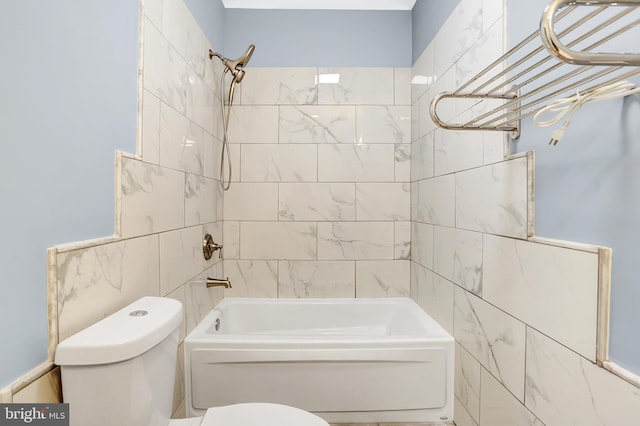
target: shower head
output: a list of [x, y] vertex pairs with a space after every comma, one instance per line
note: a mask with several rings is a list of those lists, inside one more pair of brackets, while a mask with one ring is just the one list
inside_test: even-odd
[[221, 60], [226, 66], [224, 73], [230, 71], [232, 74], [236, 83], [240, 83], [244, 76], [244, 72], [243, 68], [247, 65], [255, 49], [255, 45], [251, 44], [242, 56], [234, 60], [229, 59], [224, 57], [218, 53], [210, 50], [209, 55], [211, 60], [215, 56], [221, 59]]

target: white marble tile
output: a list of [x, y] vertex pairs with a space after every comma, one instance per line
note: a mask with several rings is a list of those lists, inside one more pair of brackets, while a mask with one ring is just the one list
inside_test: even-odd
[[456, 426], [478, 426], [478, 424], [472, 419], [471, 415], [467, 412], [465, 408], [457, 398], [455, 398], [454, 403], [454, 418]]
[[419, 104], [424, 101], [421, 98], [412, 104], [411, 115], [411, 138], [412, 142], [416, 141], [420, 136], [420, 113], [421, 109]]
[[443, 129], [437, 129], [434, 135], [434, 174], [437, 176], [451, 173], [476, 167], [483, 165], [484, 146], [482, 133], [478, 132], [464, 131], [454, 131]]
[[278, 220], [278, 183], [242, 183], [236, 182], [231, 185], [230, 190], [225, 192], [224, 197], [224, 212], [223, 217], [227, 220]]
[[412, 261], [412, 274], [411, 278], [415, 283], [417, 290], [417, 296], [416, 300], [419, 305], [450, 334], [453, 335], [454, 331], [454, 291], [455, 285], [431, 271]]
[[120, 181], [121, 201], [121, 234], [125, 237], [140, 235], [174, 229], [184, 226], [184, 199], [185, 177], [184, 173], [152, 165], [128, 158], [123, 156]]
[[356, 143], [356, 106], [339, 106], [303, 105], [301, 106], [281, 106], [279, 112], [279, 143]]
[[358, 144], [375, 143], [411, 143], [411, 106], [356, 106], [356, 139]]
[[201, 226], [196, 226], [192, 227], [180, 229], [175, 231], [166, 232], [159, 235], [160, 251], [160, 287], [161, 295], [165, 295], [170, 293], [197, 275], [202, 272], [204, 260], [202, 251], [203, 231]]
[[395, 178], [395, 152], [393, 144], [347, 145], [318, 145], [318, 181], [323, 182], [393, 182]]
[[242, 82], [242, 94], [241, 99], [243, 105], [286, 105], [313, 104], [317, 103], [317, 87], [316, 82], [317, 68], [296, 68], [288, 67], [286, 68], [249, 68]]
[[597, 320], [598, 270], [598, 254], [512, 239], [485, 235], [483, 260], [484, 270], [484, 281], [483, 296], [486, 300], [576, 351], [591, 360], [595, 361]]
[[[7, 395], [7, 401], [3, 398], [0, 399], [3, 403], [26, 404], [36, 404], [62, 403], [62, 388], [60, 367], [54, 366], [51, 370], [30, 382], [24, 387], [11, 395]], [[6, 387], [9, 394], [13, 393], [11, 384]], [[25, 420], [24, 423], [30, 423], [34, 420], [29, 421]], [[22, 377], [17, 380], [24, 380]]]
[[[199, 28], [188, 7], [182, 0], [163, 0], [162, 29], [162, 33], [175, 49], [186, 59], [189, 55], [192, 41]], [[206, 49], [201, 52], [202, 57], [206, 55]]]
[[142, 133], [141, 140], [142, 144], [140, 153], [144, 161], [150, 163], [159, 164], [160, 136], [160, 100], [150, 92], [144, 90], [142, 104]]
[[521, 238], [526, 238], [528, 233], [528, 167], [526, 156], [507, 161], [462, 172], [456, 174], [456, 227], [488, 233]]
[[434, 44], [432, 41], [423, 51], [412, 67], [411, 90], [412, 103], [415, 103], [435, 82], [436, 78], [433, 67], [434, 61]]
[[278, 106], [252, 106], [234, 105], [231, 109], [229, 121], [228, 134], [229, 143], [278, 143]]
[[[460, 345], [456, 343], [455, 352], [455, 367], [454, 392], [455, 396], [463, 406], [475, 422], [480, 422], [480, 412], [481, 366], [479, 362]], [[512, 425], [509, 423], [494, 423], [497, 424]]]
[[395, 254], [394, 258], [397, 260], [409, 260], [410, 256], [411, 224], [409, 221], [397, 221], [394, 223], [395, 241], [394, 254]]
[[483, 137], [483, 160], [485, 165], [503, 161], [508, 152], [505, 152], [505, 134], [502, 132], [484, 132]]
[[409, 297], [410, 293], [410, 260], [381, 260], [370, 261], [356, 260], [356, 297], [362, 298], [371, 297]]
[[410, 183], [410, 191], [411, 205], [410, 212], [412, 221], [416, 221], [420, 219], [419, 214], [419, 181], [415, 181]]
[[[224, 159], [224, 164], [219, 167], [223, 167], [224, 175], [224, 180], [226, 183], [230, 181], [233, 182], [240, 182], [241, 168], [241, 152], [242, 144], [230, 144], [225, 148]], [[231, 179], [229, 179], [229, 163], [231, 166]], [[220, 155], [222, 155], [222, 146], [221, 148]], [[221, 179], [219, 175], [217, 179]]]
[[[453, 90], [457, 87], [456, 82], [455, 67], [452, 67], [444, 74], [438, 77], [435, 82], [427, 92], [418, 100], [419, 112], [418, 118], [419, 122], [419, 131], [416, 137], [421, 137], [439, 128], [434, 122], [431, 117], [430, 110], [431, 101], [435, 95], [441, 92], [449, 92]], [[455, 100], [444, 100], [438, 103], [437, 109], [437, 113], [441, 120], [449, 123], [456, 115], [456, 104]]]
[[[472, 78], [492, 63], [503, 54], [503, 23], [501, 17], [498, 17], [477, 41], [461, 57], [456, 64], [457, 84], [461, 85]], [[495, 83], [488, 88], [495, 87]]]
[[482, 424], [497, 425], [545, 426], [533, 414], [486, 370], [482, 368], [480, 385], [482, 390], [482, 397], [480, 403], [480, 416]]
[[356, 291], [356, 284], [355, 280], [356, 274], [355, 262], [351, 261], [279, 261], [279, 278], [278, 297], [285, 298], [309, 298], [318, 297], [331, 298], [335, 297], [344, 298], [354, 298]]
[[224, 295], [223, 288], [219, 287], [206, 288], [206, 281], [207, 277], [220, 278], [227, 277], [222, 272], [222, 261], [199, 274], [184, 285], [185, 291], [185, 306], [186, 328], [187, 333], [191, 332], [214, 307], [222, 300]]
[[185, 226], [190, 226], [212, 222], [220, 218], [217, 214], [218, 210], [218, 202], [222, 201], [217, 198], [217, 182], [211, 179], [196, 175], [186, 174], [185, 199]]
[[444, 227], [436, 226], [434, 232], [434, 271], [445, 278], [459, 285], [478, 296], [482, 297], [482, 273], [483, 251], [483, 237], [480, 233]]
[[317, 224], [312, 222], [240, 222], [240, 258], [245, 259], [268, 259], [291, 260], [315, 260], [317, 252]]
[[241, 181], [246, 182], [317, 182], [317, 147], [313, 144], [304, 145], [282, 144], [243, 144], [241, 151]]
[[188, 68], [187, 75], [186, 115], [189, 119], [208, 132], [212, 134], [217, 133], [217, 122], [214, 106], [219, 100], [214, 96], [213, 92], [197, 74], [190, 68]]
[[[204, 151], [203, 160], [203, 172], [205, 177], [218, 180], [220, 179], [220, 166], [222, 150], [222, 142], [207, 132], [203, 132], [203, 153]], [[226, 159], [225, 161], [225, 168], [226, 166]], [[233, 146], [237, 148], [239, 146]]]
[[185, 116], [181, 114], [171, 107], [163, 103], [160, 107], [160, 150], [159, 155], [160, 165], [167, 167], [200, 175], [204, 174], [204, 133], [202, 129], [188, 120]]
[[224, 290], [224, 297], [259, 297], [276, 298], [278, 289], [277, 286], [278, 271], [277, 261], [253, 260], [224, 260], [224, 271], [231, 281], [232, 288]]
[[452, 227], [455, 226], [455, 175], [446, 175], [419, 181], [418, 186], [418, 195], [417, 220], [433, 224]]
[[599, 367], [531, 328], [528, 328], [527, 339], [526, 406], [546, 425], [588, 426], [613, 425], [629, 425], [640, 424], [640, 390], [622, 379]]
[[351, 183], [281, 183], [279, 187], [279, 220], [286, 221], [354, 221], [356, 217], [355, 199], [356, 195], [355, 184]]
[[394, 68], [394, 79], [395, 101], [395, 105], [411, 105], [411, 90], [412, 68], [408, 67], [402, 68]]
[[495, 376], [520, 400], [524, 400], [525, 337], [525, 324], [508, 315], [463, 289], [456, 287], [454, 296], [455, 300], [454, 319], [454, 335], [457, 341], [478, 360], [488, 370]]
[[179, 111], [184, 113], [186, 108], [186, 101], [187, 65], [185, 61], [179, 54], [167, 41], [153, 24], [147, 21], [144, 26], [143, 79], [143, 87], [150, 92]]
[[410, 185], [407, 183], [358, 183], [356, 186], [356, 217], [358, 221], [410, 220]]
[[226, 259], [239, 259], [239, 249], [240, 239], [239, 235], [240, 229], [240, 221], [234, 221], [224, 220], [223, 225], [223, 257]]
[[59, 337], [61, 341], [145, 295], [160, 295], [159, 272], [158, 237], [154, 235], [145, 237], [126, 240], [58, 254], [56, 262], [58, 266], [58, 317]]
[[411, 179], [411, 144], [395, 144], [395, 169], [394, 174], [396, 182], [403, 182], [408, 183]]
[[[349, 68], [318, 68], [318, 104], [355, 104], [378, 105], [394, 105], [394, 68], [362, 68], [353, 67]], [[338, 75], [339, 83], [325, 83], [325, 76], [335, 76]]]
[[209, 47], [207, 41], [198, 24], [185, 3], [181, 0], [163, 0], [162, 33], [171, 44], [189, 64], [192, 69], [197, 72], [200, 77], [204, 77], [204, 68], [205, 60], [209, 61], [207, 51]]
[[344, 222], [324, 223], [320, 222], [318, 226], [318, 260], [344, 260], [367, 259], [394, 259], [394, 222]]
[[483, 20], [483, 32], [486, 32], [497, 20], [503, 16], [504, 12], [505, 2], [502, 0], [483, 0], [482, 6]]
[[433, 269], [434, 248], [433, 241], [434, 228], [433, 225], [419, 223], [417, 222], [411, 222], [411, 256], [412, 260], [427, 268]]
[[159, 29], [163, 28], [162, 27], [162, 20], [163, 0], [146, 0], [142, 2], [143, 10], [143, 15], [150, 21]]
[[430, 133], [412, 143], [411, 152], [411, 181], [413, 181], [433, 177], [434, 173], [434, 133]]
[[474, 44], [480, 37], [482, 33], [482, 0], [466, 0], [459, 3], [442, 27], [434, 39], [434, 73], [439, 76], [443, 74], [446, 70], [460, 58], [462, 54]]

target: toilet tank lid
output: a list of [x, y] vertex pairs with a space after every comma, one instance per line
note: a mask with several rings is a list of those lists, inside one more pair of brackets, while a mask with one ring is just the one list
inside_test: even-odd
[[62, 366], [81, 365], [98, 365], [124, 361], [140, 355], [161, 342], [178, 327], [182, 320], [182, 304], [177, 300], [159, 297], [143, 297], [122, 309], [66, 339], [57, 346], [55, 356], [55, 363]]

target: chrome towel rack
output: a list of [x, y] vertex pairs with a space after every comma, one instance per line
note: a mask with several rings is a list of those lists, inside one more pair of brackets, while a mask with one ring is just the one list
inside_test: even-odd
[[[640, 25], [640, 0], [553, 0], [544, 11], [539, 28], [480, 72], [452, 92], [440, 93], [433, 98], [430, 107], [430, 113], [433, 120], [439, 127], [452, 130], [512, 131], [511, 137], [518, 138], [521, 120], [534, 115], [543, 108], [549, 100], [579, 91], [583, 93], [629, 78], [640, 73], [640, 54], [630, 53], [602, 53], [595, 50], [620, 41], [622, 35]], [[438, 105], [450, 99], [459, 100], [471, 100], [474, 104], [459, 118], [442, 118], [438, 113]]]

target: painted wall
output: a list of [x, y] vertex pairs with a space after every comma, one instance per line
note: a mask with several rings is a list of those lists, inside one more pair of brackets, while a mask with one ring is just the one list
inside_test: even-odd
[[225, 34], [224, 55], [231, 58], [239, 57], [246, 49], [249, 44], [256, 44], [256, 50], [251, 61], [251, 66], [266, 67], [411, 67], [411, 11], [338, 11], [316, 10], [269, 10], [227, 9], [225, 17]]
[[0, 289], [7, 296], [0, 298], [0, 321], [3, 339], [0, 351], [0, 388], [47, 359], [46, 248], [61, 242], [87, 239], [114, 234], [114, 150], [135, 151], [136, 137], [138, 2], [101, 0], [89, 2], [64, 0], [58, 2], [13, 2], [4, 6], [0, 19], [0, 47], [3, 57], [0, 73], [0, 153], [0, 193], [3, 197], [0, 230], [5, 242], [0, 249], [1, 266], [3, 273]]
[[436, 0], [417, 0], [412, 10], [412, 64], [415, 63], [425, 49], [433, 39], [456, 6], [460, 3], [460, 0], [450, 0], [445, 2]]
[[[640, 241], [636, 237], [640, 231], [640, 171], [637, 166], [640, 160], [640, 122], [632, 118], [640, 114], [640, 96], [635, 95], [628, 98], [589, 104], [576, 113], [562, 141], [556, 146], [548, 146], [547, 142], [556, 127], [540, 129], [529, 119], [523, 122], [522, 137], [512, 146], [519, 152], [535, 149], [538, 172], [536, 183], [536, 211], [535, 226], [536, 234], [547, 237], [592, 243], [613, 248], [610, 359], [640, 375], [640, 342], [637, 338], [637, 331], [640, 324], [640, 312], [637, 308], [637, 302], [640, 298], [640, 288], [637, 284], [636, 256], [640, 249]], [[543, 0], [524, 2], [508, 1], [509, 40], [514, 44], [534, 30], [547, 1]], [[610, 43], [599, 50], [629, 52], [637, 51], [637, 35], [630, 33], [614, 43]], [[636, 77], [633, 81], [638, 84], [640, 80]]]
[[[603, 261], [596, 247], [556, 243], [532, 237], [533, 217], [540, 213], [542, 207], [536, 202], [534, 213], [532, 188], [546, 171], [534, 164], [532, 152], [503, 158], [503, 137], [495, 132], [455, 132], [437, 128], [429, 118], [428, 107], [434, 95], [445, 90], [453, 90], [503, 52], [503, 2], [499, 0], [462, 0], [413, 67], [413, 76], [436, 76], [436, 84], [414, 86], [412, 101], [411, 224], [411, 294], [423, 308], [454, 335], [456, 342], [455, 381], [455, 421], [458, 426], [529, 425], [611, 425], [634, 424], [640, 422], [640, 395], [637, 388], [595, 364], [599, 265]], [[468, 105], [442, 106], [441, 115], [451, 119], [469, 117]]]

